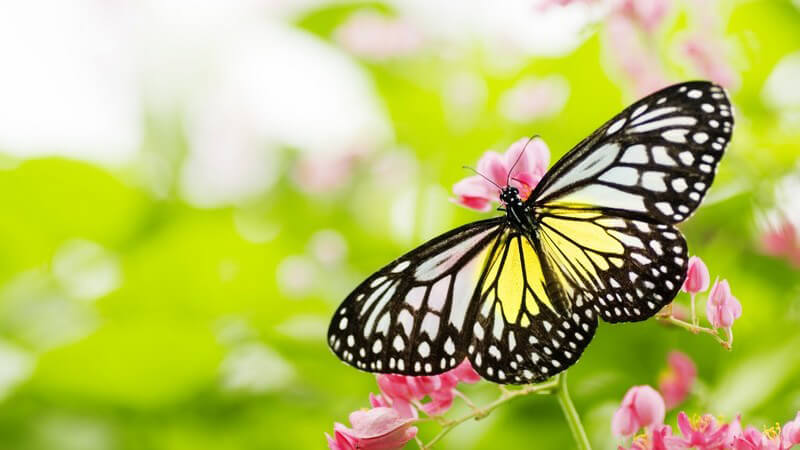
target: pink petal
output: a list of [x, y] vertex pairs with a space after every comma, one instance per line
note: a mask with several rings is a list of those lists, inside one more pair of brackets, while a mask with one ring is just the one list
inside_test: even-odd
[[639, 428], [653, 426], [663, 423], [665, 412], [664, 402], [659, 393], [649, 386], [634, 386], [628, 390], [624, 398], [620, 407], [615, 414], [612, 420], [612, 431], [618, 435], [629, 435], [635, 433]]
[[640, 428], [630, 407], [623, 404], [613, 415], [611, 428], [614, 435], [621, 436], [631, 436]]
[[454, 396], [451, 389], [444, 391], [435, 391], [430, 394], [431, 399], [432, 400], [422, 405], [425, 412], [429, 415], [439, 415], [447, 411], [452, 405], [454, 398]]
[[475, 371], [468, 359], [466, 359], [455, 368], [449, 372], [457, 376], [460, 381], [471, 384], [478, 382], [482, 379], [480, 375]]
[[705, 291], [709, 287], [710, 277], [708, 269], [704, 262], [698, 256], [692, 256], [688, 261], [687, 275], [682, 288], [683, 292], [688, 292], [694, 294]]
[[795, 418], [791, 421], [785, 424], [781, 433], [782, 443], [785, 448], [789, 448], [793, 445], [800, 444], [800, 413], [799, 411]]
[[487, 151], [480, 159], [478, 163], [478, 171], [485, 176], [501, 187], [505, 187], [508, 173], [502, 156], [495, 152], [491, 151]]
[[663, 423], [665, 415], [665, 406], [663, 398], [656, 390], [649, 386], [639, 386], [633, 404], [639, 424], [644, 427]]

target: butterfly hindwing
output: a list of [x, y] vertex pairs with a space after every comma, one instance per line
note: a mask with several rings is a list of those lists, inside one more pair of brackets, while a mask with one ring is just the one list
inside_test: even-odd
[[483, 272], [488, 255], [496, 248], [499, 237], [505, 233], [505, 218], [497, 218], [471, 223], [437, 237], [415, 249], [375, 273], [355, 289], [345, 300], [335, 314], [328, 331], [329, 347], [346, 363], [363, 370], [410, 375], [426, 375], [440, 373], [458, 365], [465, 357], [472, 319], [470, 315], [473, 294]]
[[533, 241], [518, 233], [508, 233], [480, 288], [479, 310], [476, 316], [468, 352], [472, 366], [486, 379], [503, 384], [521, 384], [544, 380], [570, 366], [576, 361], [592, 338], [598, 321], [586, 301], [577, 306], [574, 298], [567, 298], [560, 285], [539, 256], [541, 252]]
[[576, 208], [603, 209], [630, 217], [671, 224], [683, 221], [698, 207], [714, 177], [717, 165], [731, 137], [733, 123], [732, 108], [722, 87], [703, 81], [694, 81], [671, 86], [638, 101], [610, 120], [559, 160], [538, 185], [528, 201], [534, 204]]
[[686, 243], [681, 233], [672, 225], [627, 218], [610, 216], [600, 210], [579, 212], [554, 209], [539, 213], [540, 228], [538, 232], [542, 253], [570, 298], [580, 297], [573, 305], [582, 308], [586, 302], [598, 316], [609, 322], [624, 322], [645, 320], [653, 315], [672, 300], [678, 292], [685, 277], [688, 260]]

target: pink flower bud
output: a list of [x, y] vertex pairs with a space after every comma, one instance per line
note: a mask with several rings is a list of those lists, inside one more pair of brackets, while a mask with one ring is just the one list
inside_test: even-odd
[[641, 428], [663, 423], [665, 415], [665, 406], [664, 401], [658, 392], [650, 386], [634, 386], [628, 390], [619, 409], [616, 411], [612, 420], [612, 432], [617, 435], [626, 436], [632, 435]]
[[741, 303], [732, 295], [727, 279], [720, 281], [716, 280], [712, 287], [709, 296], [706, 307], [707, 318], [712, 325], [717, 328], [728, 328], [732, 326], [733, 322], [741, 316], [742, 312]]
[[707, 290], [710, 282], [710, 277], [708, 269], [704, 262], [698, 256], [693, 256], [689, 259], [686, 278], [682, 287], [682, 291], [694, 294]]

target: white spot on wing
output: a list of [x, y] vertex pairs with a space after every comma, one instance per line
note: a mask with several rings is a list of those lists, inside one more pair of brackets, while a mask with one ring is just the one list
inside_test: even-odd
[[671, 129], [662, 133], [662, 137], [667, 140], [671, 142], [678, 143], [687, 143], [686, 134], [690, 131], [687, 129]]
[[629, 147], [625, 150], [621, 159], [621, 162], [627, 163], [640, 164], [646, 164], [649, 160], [646, 149], [646, 146], [642, 144], [637, 144]]
[[608, 129], [606, 133], [608, 135], [610, 135], [620, 130], [624, 125], [626, 121], [626, 119], [625, 118], [621, 118], [612, 124]]
[[690, 116], [678, 116], [676, 117], [670, 117], [646, 123], [629, 129], [627, 133], [638, 133], [650, 131], [662, 128], [677, 126], [692, 126], [697, 123], [697, 119]]
[[638, 172], [636, 169], [629, 167], [615, 167], [605, 173], [600, 178], [600, 180], [612, 183], [628, 186], [635, 186], [638, 182]]

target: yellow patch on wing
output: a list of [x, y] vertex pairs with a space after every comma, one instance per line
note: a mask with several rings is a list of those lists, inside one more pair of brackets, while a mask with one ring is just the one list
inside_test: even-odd
[[[523, 298], [527, 313], [536, 316], [539, 312], [539, 307], [531, 293], [531, 289], [539, 301], [551, 308], [552, 304], [544, 288], [545, 281], [539, 256], [527, 240], [515, 236], [508, 244], [508, 250], [503, 262], [502, 254], [498, 256], [498, 260], [494, 263], [487, 279], [488, 284], [497, 278], [497, 299], [501, 305], [506, 321], [516, 323], [522, 308]], [[529, 322], [526, 316], [522, 316], [521, 322]]]
[[603, 227], [590, 221], [576, 220], [565, 218], [545, 217], [543, 222], [571, 240], [586, 248], [605, 253], [624, 254], [624, 246], [616, 239], [609, 235]]
[[559, 270], [581, 287], [585, 289], [585, 283], [591, 283], [598, 287], [603, 287], [603, 283], [594, 265], [584, 250], [566, 238], [550, 229], [544, 228], [542, 233], [549, 243], [547, 247], [548, 254], [554, 261]]

